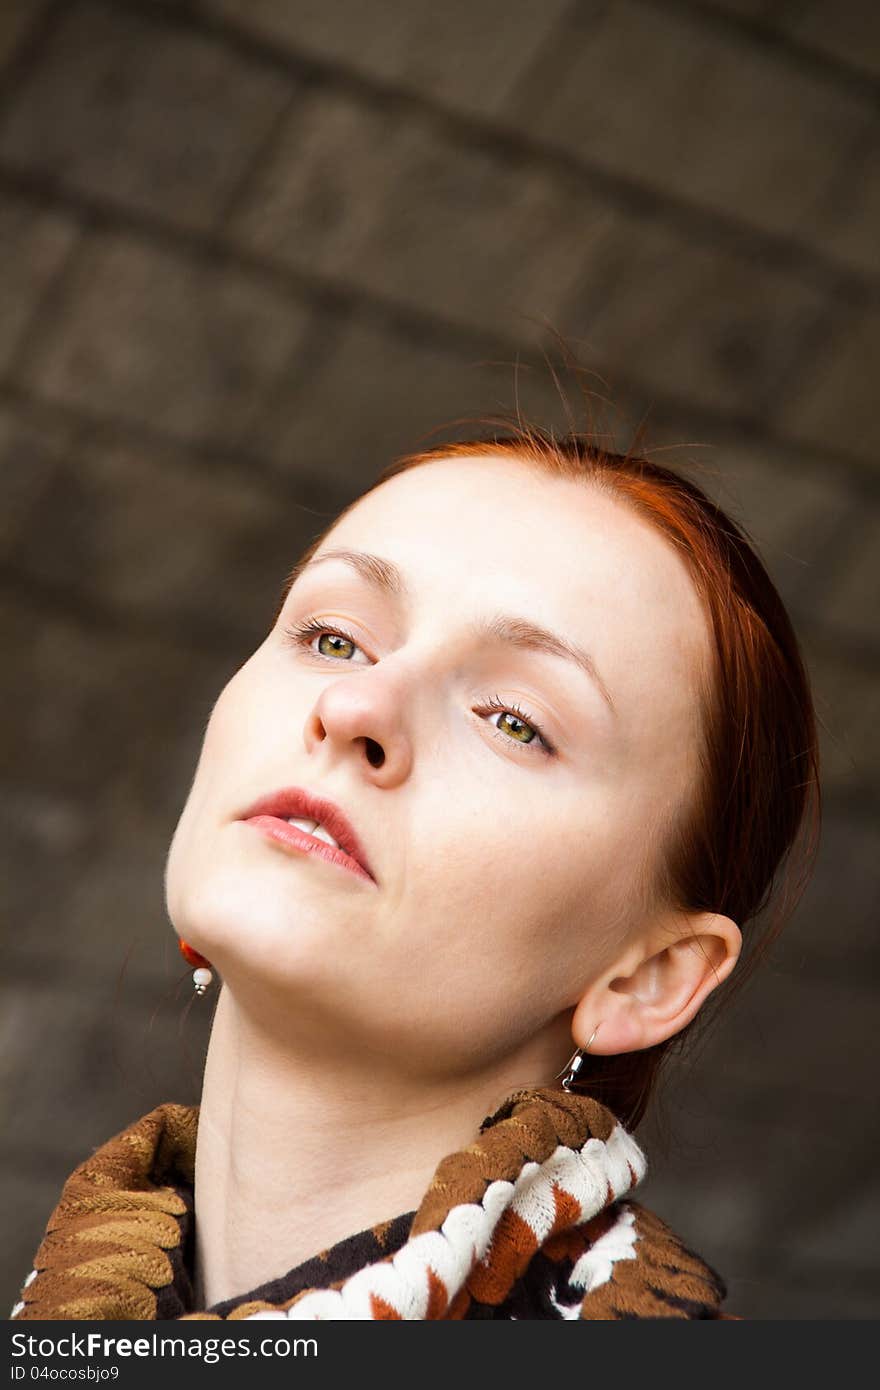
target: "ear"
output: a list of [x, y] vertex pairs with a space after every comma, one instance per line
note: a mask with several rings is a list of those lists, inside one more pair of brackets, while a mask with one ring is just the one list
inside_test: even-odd
[[592, 1055], [612, 1055], [647, 1048], [676, 1034], [692, 1020], [709, 994], [730, 975], [739, 957], [742, 943], [740, 930], [730, 918], [719, 914], [695, 913], [668, 918], [622, 952], [579, 1001], [572, 1019], [572, 1033], [577, 1047], [585, 1047], [597, 1025], [599, 1029], [589, 1049]]

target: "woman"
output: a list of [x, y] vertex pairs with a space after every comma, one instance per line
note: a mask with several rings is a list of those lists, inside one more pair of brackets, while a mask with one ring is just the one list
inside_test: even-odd
[[200, 1107], [163, 1104], [100, 1149], [69, 1178], [13, 1314], [14, 1318], [389, 1319], [723, 1317], [724, 1280], [632, 1196], [647, 1166], [634, 1137], [661, 1063], [736, 966], [754, 918], [818, 803], [816, 731], [807, 678], [784, 606], [741, 531], [694, 485], [647, 460], [603, 452], [584, 438], [518, 428], [499, 438], [442, 446], [398, 460], [311, 545], [289, 577], [270, 632], [215, 702], [166, 867], [166, 907], [200, 991], [221, 974]]

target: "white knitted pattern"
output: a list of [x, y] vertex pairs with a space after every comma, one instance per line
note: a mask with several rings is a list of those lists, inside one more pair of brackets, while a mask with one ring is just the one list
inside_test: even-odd
[[560, 1303], [552, 1293], [549, 1300], [564, 1319], [580, 1319], [583, 1296], [611, 1279], [614, 1264], [619, 1261], [637, 1258], [635, 1246], [638, 1237], [635, 1227], [635, 1211], [624, 1205], [613, 1226], [578, 1258], [568, 1279], [570, 1285], [584, 1292], [571, 1304]]
[[635, 1211], [630, 1207], [624, 1206], [613, 1226], [579, 1257], [572, 1270], [569, 1281], [574, 1287], [583, 1288], [585, 1295], [610, 1280], [616, 1261], [635, 1259], [637, 1234], [635, 1227]]
[[[500, 1179], [489, 1184], [480, 1203], [464, 1203], [450, 1209], [440, 1231], [425, 1232], [407, 1241], [391, 1260], [382, 1260], [357, 1271], [337, 1290], [317, 1290], [300, 1298], [287, 1310], [267, 1310], [251, 1314], [247, 1319], [334, 1320], [372, 1320], [371, 1295], [378, 1295], [405, 1320], [424, 1320], [430, 1299], [429, 1269], [444, 1282], [450, 1304], [476, 1265], [485, 1259], [501, 1215], [509, 1208], [530, 1225], [539, 1248], [550, 1233], [557, 1212], [553, 1188], [560, 1188], [576, 1201], [580, 1210], [575, 1225], [589, 1220], [609, 1203], [630, 1189], [643, 1178], [647, 1166], [645, 1156], [633, 1137], [618, 1123], [605, 1142], [591, 1137], [579, 1151], [560, 1144], [544, 1163], [526, 1162], [514, 1183]], [[609, 1239], [617, 1231], [620, 1221], [574, 1266], [571, 1282], [584, 1281], [585, 1290], [596, 1286], [616, 1258], [626, 1258], [624, 1227], [617, 1238], [621, 1254]], [[607, 1242], [592, 1263], [587, 1259]]]
[[[24, 1309], [25, 1305], [24, 1301], [19, 1300], [13, 1306], [9, 1316], [10, 1320], [17, 1318], [18, 1314]], [[37, 1277], [37, 1273], [36, 1269], [32, 1269], [24, 1280], [22, 1285], [22, 1289], [27, 1288]]]

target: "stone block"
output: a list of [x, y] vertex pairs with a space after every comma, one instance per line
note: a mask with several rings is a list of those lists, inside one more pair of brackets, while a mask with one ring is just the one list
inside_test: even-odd
[[[516, 417], [517, 402], [524, 417], [559, 432], [566, 428], [566, 411], [543, 361], [535, 354], [473, 353], [403, 322], [356, 315], [325, 326], [320, 350], [293, 390], [280, 398], [274, 414], [266, 417], [253, 446], [269, 454], [278, 470], [309, 483], [342, 506], [370, 484], [393, 458], [453, 439], [481, 438], [504, 428], [506, 418]], [[315, 533], [335, 512], [322, 509], [313, 527]], [[571, 408], [580, 422], [573, 386], [568, 383]]]
[[11, 1050], [4, 1053], [4, 1087], [8, 1106], [5, 1117], [5, 1142], [23, 1158], [30, 1143], [41, 1150], [45, 1162], [56, 1152], [59, 1160], [59, 1188], [72, 1168], [120, 1129], [164, 1101], [191, 1103], [198, 1099], [198, 1066], [208, 1011], [189, 1010], [186, 1040], [177, 1034], [183, 1002], [139, 1001], [114, 996], [113, 987], [97, 968], [92, 990], [68, 989], [63, 977], [18, 988], [6, 980], [0, 990], [0, 1031]]
[[[545, 102], [522, 110], [509, 103], [502, 114], [507, 121], [616, 176], [647, 186], [658, 195], [672, 194], [758, 228], [821, 247], [814, 216], [834, 184], [841, 164], [874, 119], [873, 104], [861, 94], [829, 82], [741, 32], [706, 21], [695, 6], [668, 8], [621, 0], [605, 8], [599, 21], [590, 7], [575, 7], [566, 68], [555, 61], [544, 77]], [[532, 80], [541, 85], [540, 67]]]
[[159, 628], [126, 635], [122, 627], [90, 622], [87, 609], [79, 621], [39, 603], [29, 605], [26, 589], [22, 599], [5, 595], [0, 606], [4, 650], [11, 655], [10, 677], [0, 687], [3, 727], [15, 735], [5, 740], [2, 774], [7, 784], [91, 806], [135, 759], [153, 763], [153, 774], [168, 796], [185, 789], [184, 773], [169, 745], [178, 737], [188, 742], [207, 717], [221, 673], [228, 670], [235, 657], [198, 647], [198, 634], [176, 645], [170, 635]]
[[371, 104], [329, 88], [317, 90], [306, 104], [293, 110], [267, 159], [248, 188], [248, 199], [233, 218], [231, 234], [253, 252], [310, 274], [321, 275], [440, 317], [531, 342], [542, 331], [541, 319], [559, 322], [593, 243], [609, 216], [604, 202], [589, 199], [577, 184], [531, 162], [507, 160], [420, 114], [394, 104]]
[[[864, 1067], [847, 1063], [847, 1059], [871, 1056], [876, 1019], [876, 989], [872, 980], [851, 978], [831, 981], [816, 978], [801, 971], [788, 973], [771, 961], [759, 968], [723, 1026], [727, 1041], [724, 1057], [725, 1074], [751, 1085], [760, 1076], [762, 1083], [781, 1090], [796, 1083], [796, 1078], [807, 1078], [814, 1098], [821, 1094], [842, 1106], [859, 1104], [869, 1080]], [[840, 918], [845, 921], [846, 907], [841, 903]]]
[[880, 783], [880, 743], [875, 712], [880, 700], [880, 673], [871, 659], [830, 641], [809, 635], [803, 644], [810, 674], [819, 723], [824, 785], [830, 790], [850, 793], [857, 790], [861, 793]]
[[833, 8], [817, 0], [792, 5], [781, 5], [775, 0], [700, 0], [703, 5], [735, 17], [759, 21], [769, 32], [790, 40], [809, 51], [821, 62], [823, 56], [829, 60], [828, 81], [846, 85], [846, 73], [840, 69], [852, 68], [857, 75], [870, 77], [880, 74], [880, 19], [874, 0], [843, 0]]
[[880, 14], [873, 0], [846, 0], [832, 8], [818, 0], [810, 4], [794, 6], [786, 13], [783, 24], [796, 40], [825, 54], [836, 62], [872, 77], [880, 77]]
[[217, 39], [165, 24], [161, 17], [87, 2], [62, 9], [47, 46], [0, 126], [0, 159], [47, 177], [68, 188], [190, 227], [210, 227], [291, 94], [294, 84], [262, 65], [247, 61]]
[[747, 532], [795, 619], [804, 605], [804, 617], [816, 616], [808, 595], [823, 586], [824, 562], [829, 554], [833, 557], [841, 525], [857, 509], [859, 496], [851, 479], [839, 469], [806, 468], [796, 452], [755, 444], [748, 447], [734, 441], [719, 440], [699, 457], [704, 461], [689, 468], [688, 473]]
[[842, 562], [837, 573], [823, 586], [817, 603], [819, 614], [830, 626], [846, 634], [856, 642], [864, 641], [866, 652], [873, 654], [875, 661], [880, 657], [880, 567], [880, 507], [865, 506], [858, 517], [854, 514], [852, 524], [840, 538], [840, 558]]
[[876, 925], [877, 905], [880, 900], [880, 858], [877, 854], [877, 829], [868, 807], [861, 813], [832, 803], [824, 809], [821, 837], [814, 870], [797, 910], [782, 934], [776, 954], [792, 968], [811, 978], [845, 982], [854, 975], [864, 979], [877, 978], [880, 947]]
[[0, 685], [0, 718], [7, 733], [0, 770], [4, 871], [1, 875], [3, 919], [15, 927], [7, 946], [6, 968], [38, 978], [44, 961], [62, 962], [70, 979], [87, 983], [94, 959], [101, 959], [121, 988], [176, 987], [181, 966], [165, 914], [163, 870], [171, 838], [189, 790], [208, 716], [223, 686], [264, 637], [261, 629], [238, 651], [232, 637], [225, 649], [204, 645], [197, 620], [177, 639], [158, 621], [142, 627], [122, 614], [117, 624], [90, 621], [86, 603], [79, 619], [30, 604], [25, 597], [2, 601], [0, 630], [9, 674]]
[[547, 0], [539, 5], [486, 0], [476, 5], [466, 0], [450, 0], [441, 7], [404, 0], [385, 0], [367, 7], [355, 0], [337, 0], [331, 7], [314, 0], [293, 5], [284, 0], [201, 0], [201, 7], [267, 39], [287, 51], [351, 69], [380, 82], [394, 85], [469, 113], [489, 115], [511, 99], [536, 54], [566, 9], [565, 0]]
[[744, 19], [761, 20], [772, 14], [774, 0], [699, 0], [707, 9]]
[[836, 1261], [825, 1258], [809, 1264], [795, 1254], [790, 1262], [769, 1272], [765, 1267], [730, 1285], [732, 1297], [727, 1306], [741, 1308], [743, 1317], [782, 1320], [826, 1321], [831, 1320], [875, 1320], [880, 1302], [880, 1282], [877, 1278], [875, 1262], [866, 1267], [857, 1267], [846, 1250], [840, 1250]]
[[5, 68], [13, 59], [27, 38], [48, 8], [50, 0], [5, 0], [0, 9], [0, 69]]
[[880, 168], [880, 128], [877, 129], [853, 155], [846, 178], [840, 179], [819, 220], [823, 246], [828, 254], [847, 268], [871, 278], [875, 284], [880, 274]]
[[[795, 1225], [792, 1219], [791, 1153], [813, 1138], [815, 1115], [804, 1097], [800, 1106], [787, 1100], [781, 1087], [766, 1088], [759, 1074], [749, 1080], [728, 1075], [726, 1060], [739, 1044], [739, 1032], [729, 1023], [719, 1021], [713, 1044], [695, 1065], [682, 1062], [670, 1073], [660, 1116], [660, 1107], [648, 1116], [638, 1136], [649, 1157], [649, 1171], [643, 1186], [644, 1200], [667, 1214], [672, 1225], [692, 1233], [697, 1250], [700, 1240], [719, 1251], [743, 1253], [760, 1246], [763, 1234], [781, 1244]], [[839, 1137], [819, 1133], [815, 1138], [815, 1164], [804, 1165], [800, 1174], [801, 1192], [822, 1200], [827, 1195], [826, 1168], [838, 1150]]]
[[318, 482], [328, 495], [346, 493], [346, 500], [371, 483], [392, 457], [450, 439], [484, 433], [478, 426], [466, 424], [452, 430], [452, 422], [461, 416], [499, 409], [501, 392], [508, 407], [512, 403], [514, 364], [486, 362], [449, 348], [411, 328], [359, 317], [325, 323], [309, 369], [278, 401], [256, 441], [259, 448], [270, 454], [278, 471]]
[[[57, 973], [71, 990], [91, 992], [98, 977], [128, 999], [165, 998], [185, 999], [187, 975], [164, 904], [164, 868], [171, 839], [185, 799], [186, 786], [179, 788], [178, 803], [173, 803], [174, 780], [181, 782], [194, 771], [200, 730], [196, 729], [188, 743], [180, 739], [168, 750], [150, 730], [144, 732], [144, 754], [121, 753], [115, 783], [98, 789], [88, 799], [28, 786], [3, 785], [4, 806], [0, 824], [4, 830], [2, 905], [5, 919], [13, 929], [4, 951], [8, 978], [25, 986]], [[160, 790], [166, 812], [150, 809], [142, 762], [152, 747], [169, 782]], [[176, 767], [169, 770], [171, 756], [178, 758]]]
[[168, 252], [121, 235], [101, 234], [86, 245], [57, 320], [36, 345], [25, 371], [27, 383], [51, 400], [110, 417], [146, 425], [164, 435], [231, 448], [256, 417], [271, 386], [288, 368], [308, 317], [302, 306], [259, 278], [187, 255]]
[[368, 103], [331, 87], [316, 87], [287, 117], [247, 187], [247, 200], [236, 209], [230, 227], [231, 235], [261, 257], [317, 275], [357, 280], [363, 246], [384, 216], [389, 198], [401, 176], [401, 163], [413, 138], [409, 123], [393, 105]]
[[75, 222], [64, 215], [5, 193], [0, 196], [0, 332], [0, 371], [7, 372], [14, 364], [17, 349], [38, 312], [44, 295], [61, 269], [75, 242], [77, 231]]
[[84, 799], [43, 787], [3, 780], [0, 784], [0, 830], [2, 834], [0, 889], [0, 909], [8, 933], [6, 967], [11, 978], [16, 978], [18, 964], [26, 955], [37, 966], [59, 947], [63, 955], [70, 923], [65, 909], [89, 847], [89, 840], [94, 828], [94, 807]]
[[[50, 416], [49, 412], [26, 408], [13, 409], [3, 404], [0, 408], [0, 555], [7, 564], [13, 551], [20, 551], [24, 530], [50, 490], [57, 471], [63, 468], [72, 448], [73, 427]], [[32, 534], [31, 543], [44, 544], [46, 537]]]
[[[730, 1078], [721, 1059], [739, 1046], [736, 1038], [719, 1022], [720, 1037], [695, 1068], [682, 1064], [669, 1078], [662, 1144], [655, 1120], [647, 1122], [638, 1136], [648, 1153], [648, 1175], [637, 1194], [714, 1265], [729, 1286], [726, 1310], [748, 1318], [861, 1316], [867, 1303], [866, 1289], [852, 1300], [872, 1264], [864, 1251], [874, 1232], [867, 1226], [852, 1239], [854, 1217], [873, 1206], [872, 1154], [877, 1142], [877, 1124], [860, 1122], [861, 1106], [851, 1111], [798, 1080], [804, 1073], [801, 1067], [780, 1086], [764, 1087], [760, 1069], [748, 1078]], [[837, 1050], [838, 1065], [853, 1070], [853, 1064], [843, 1040]], [[855, 1183], [841, 1180], [844, 1173], [859, 1175]], [[826, 1034], [826, 1044], [833, 1050], [835, 1041]]]
[[760, 418], [771, 411], [801, 350], [802, 335], [830, 308], [826, 297], [812, 285], [721, 244], [711, 244], [655, 220], [621, 213], [597, 221], [595, 236], [585, 221], [585, 247], [580, 281], [567, 301], [566, 317], [608, 374], [620, 372], [639, 381], [647, 394], [658, 390], [701, 407]]
[[821, 349], [801, 375], [782, 404], [779, 415], [780, 425], [792, 440], [823, 448], [831, 455], [838, 450], [860, 457], [874, 467], [880, 466], [880, 415], [877, 408], [877, 362], [880, 355], [880, 312], [869, 306], [840, 310], [835, 316]]
[[101, 607], [126, 620], [156, 624], [186, 643], [196, 633], [230, 649], [238, 641], [260, 640], [273, 612], [277, 588], [296, 557], [298, 544], [305, 545], [312, 516], [279, 490], [242, 468], [238, 474], [201, 467], [177, 452], [135, 444], [123, 437], [71, 446], [62, 461], [51, 459], [51, 473], [37, 480], [32, 458], [22, 451], [20, 429], [0, 455], [9, 461], [4, 481], [20, 472], [18, 522], [6, 548], [7, 559], [28, 582], [56, 589], [71, 601]]
[[[837, 1203], [823, 1212], [821, 1221], [805, 1218], [790, 1248], [792, 1263], [819, 1266], [829, 1263], [829, 1253], [836, 1254], [841, 1264], [850, 1262], [858, 1269], [869, 1271], [874, 1267], [876, 1254], [876, 1232], [880, 1223], [880, 1188], [868, 1154], [866, 1168], [852, 1184], [842, 1185]], [[880, 1279], [875, 1287], [880, 1294]]]

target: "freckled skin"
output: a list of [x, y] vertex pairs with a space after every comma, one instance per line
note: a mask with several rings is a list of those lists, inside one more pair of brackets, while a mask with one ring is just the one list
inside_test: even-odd
[[[399, 475], [364, 497], [321, 546], [366, 550], [399, 564], [414, 595], [409, 612], [371, 590], [341, 561], [300, 576], [273, 630], [222, 690], [212, 710], [192, 786], [169, 851], [166, 878], [168, 912], [176, 931], [217, 964], [230, 989], [267, 1012], [291, 1041], [328, 1059], [354, 1048], [368, 1050], [378, 1065], [423, 1076], [453, 1074], [513, 1055], [546, 1032], [558, 1061], [561, 1018], [586, 997], [585, 1037], [604, 1019], [594, 1052], [626, 1048], [627, 1024], [615, 1038], [609, 970], [634, 943], [654, 941], [660, 922], [636, 890], [645, 852], [693, 783], [698, 725], [697, 678], [709, 650], [708, 626], [685, 564], [657, 530], [618, 501], [573, 481], [549, 478], [509, 459], [447, 460]], [[328, 866], [281, 852], [234, 817], [260, 794], [292, 783], [336, 800], [359, 832], [380, 882], [377, 889], [346, 878]], [[616, 704], [614, 717], [583, 672], [557, 657], [472, 642], [466, 630], [470, 619], [499, 609], [539, 621], [590, 651]], [[472, 712], [497, 694], [533, 714], [557, 750], [547, 757], [515, 720]], [[285, 624], [315, 616], [354, 633], [359, 646], [312, 639], [310, 651], [285, 638]], [[381, 767], [368, 760], [366, 738], [385, 751]], [[644, 970], [646, 990], [656, 997], [657, 981]]]

